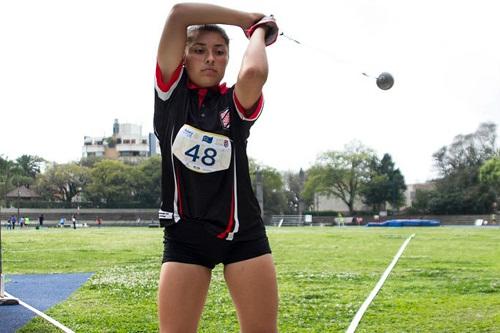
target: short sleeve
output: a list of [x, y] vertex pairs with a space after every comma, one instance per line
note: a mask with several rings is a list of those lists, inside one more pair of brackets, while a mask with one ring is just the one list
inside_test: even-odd
[[168, 100], [179, 83], [182, 76], [183, 70], [183, 66], [181, 62], [168, 82], [164, 82], [161, 70], [157, 62], [156, 68], [155, 81], [155, 88], [159, 98], [164, 101]]
[[244, 109], [240, 102], [239, 101], [233, 89], [233, 99], [236, 109], [237, 112], [241, 120], [247, 121], [251, 121], [252, 122], [258, 119], [263, 109], [264, 104], [264, 100], [263, 95], [261, 95], [255, 106], [252, 109], [248, 110]]

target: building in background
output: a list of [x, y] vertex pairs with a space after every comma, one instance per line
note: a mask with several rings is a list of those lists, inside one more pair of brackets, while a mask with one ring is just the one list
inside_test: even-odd
[[149, 150], [150, 156], [160, 154], [159, 143], [154, 133], [149, 133], [148, 137], [149, 139]]
[[[329, 196], [317, 193], [314, 196], [314, 202], [313, 211], [333, 211], [348, 212], [348, 206], [340, 199], [334, 196]], [[416, 200], [416, 191], [428, 191], [435, 190], [435, 182], [429, 181], [430, 182], [415, 184], [407, 184], [407, 188], [404, 194], [405, 200], [404, 204], [399, 208], [401, 209], [410, 208]], [[372, 208], [363, 203], [360, 198], [356, 198], [354, 202], [354, 211], [370, 211]], [[386, 209], [392, 209], [390, 204], [386, 203]]]
[[[314, 202], [313, 211], [331, 211], [348, 213], [349, 209], [347, 205], [341, 199], [336, 197], [332, 195], [328, 196], [323, 194], [315, 193], [314, 196]], [[358, 197], [354, 201], [354, 207], [353, 207], [355, 211], [368, 211], [372, 208], [366, 205], [365, 205]]]
[[425, 183], [411, 184], [407, 184], [407, 189], [405, 192], [405, 208], [407, 207], [411, 207], [416, 200], [416, 192], [419, 191], [428, 191], [435, 190], [436, 186], [434, 182], [430, 181], [429, 181]]
[[146, 158], [155, 155], [159, 153], [159, 144], [155, 135], [152, 132], [145, 136], [142, 135], [142, 125], [127, 123], [119, 123], [116, 118], [113, 125], [113, 132], [111, 137], [95, 137], [85, 136], [82, 152], [82, 158], [95, 157], [100, 157], [110, 159], [116, 159], [131, 163], [137, 163]]

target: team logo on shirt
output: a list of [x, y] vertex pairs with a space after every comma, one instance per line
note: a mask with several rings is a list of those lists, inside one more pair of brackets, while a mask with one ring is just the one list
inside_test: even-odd
[[230, 127], [230, 112], [229, 108], [226, 108], [226, 109], [220, 112], [219, 113], [219, 118], [223, 129], [229, 129]]

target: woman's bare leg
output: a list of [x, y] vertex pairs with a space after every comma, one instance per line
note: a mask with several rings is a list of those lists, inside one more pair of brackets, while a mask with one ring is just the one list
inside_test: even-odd
[[162, 265], [160, 277], [158, 296], [158, 313], [161, 333], [196, 333], [199, 320], [201, 316], [209, 287], [211, 276], [211, 270], [203, 266], [173, 262], [167, 262]]
[[241, 333], [277, 333], [278, 299], [278, 292], [275, 269], [271, 253], [258, 257], [226, 265], [224, 272], [225, 278], [232, 298], [236, 308], [241, 329]]

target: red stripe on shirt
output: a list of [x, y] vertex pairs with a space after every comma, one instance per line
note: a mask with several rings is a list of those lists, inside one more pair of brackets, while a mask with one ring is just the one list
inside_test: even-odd
[[182, 203], [182, 198], [180, 188], [180, 182], [179, 171], [178, 169], [176, 173], [177, 179], [177, 184], [178, 204], [179, 214], [182, 219], [183, 212]]
[[235, 93], [234, 95], [234, 99], [236, 106], [238, 110], [247, 120], [252, 120], [250, 121], [256, 120], [262, 109], [263, 105], [263, 95], [260, 96], [258, 101], [257, 106], [249, 110], [245, 109], [241, 104], [236, 95]]
[[156, 78], [158, 86], [163, 92], [168, 92], [174, 83], [175, 82], [176, 82], [180, 75], [183, 66], [181, 62], [179, 65], [172, 75], [167, 83], [164, 82], [162, 73], [158, 63], [157, 62], [156, 69]]
[[218, 238], [223, 239], [225, 238], [232, 229], [234, 224], [234, 190], [232, 191], [231, 202], [231, 208], [230, 215], [228, 223], [226, 230], [218, 235], [217, 236]]

